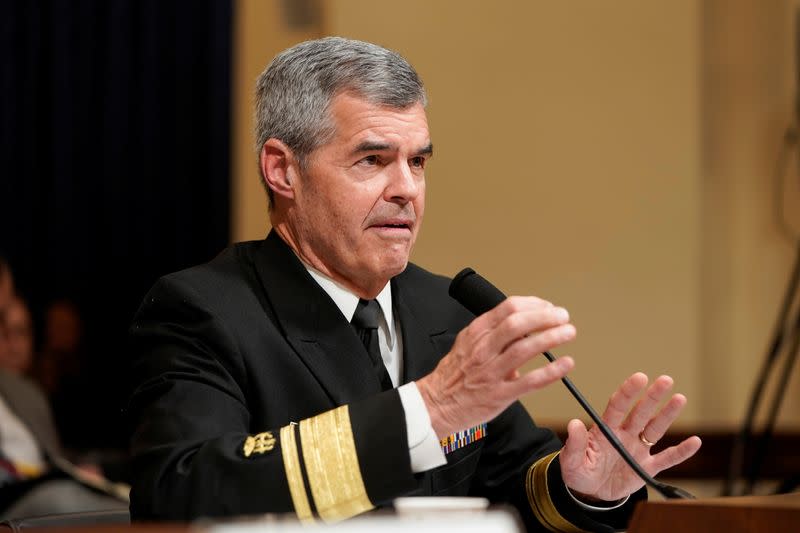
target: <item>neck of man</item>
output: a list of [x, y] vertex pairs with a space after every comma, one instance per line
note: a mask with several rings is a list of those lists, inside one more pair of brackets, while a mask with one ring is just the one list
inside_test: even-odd
[[274, 216], [271, 221], [273, 229], [303, 263], [311, 268], [324, 275], [360, 298], [367, 300], [374, 299], [383, 289], [391, 278], [369, 279], [360, 279], [355, 282], [324, 264], [313, 252], [299, 245], [300, 240], [296, 236], [289, 225], [284, 221], [276, 220]]

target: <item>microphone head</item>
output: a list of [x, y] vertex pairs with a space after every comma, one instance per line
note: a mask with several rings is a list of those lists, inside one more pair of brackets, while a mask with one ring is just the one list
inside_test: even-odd
[[449, 294], [471, 312], [477, 316], [482, 314], [490, 310], [506, 299], [506, 295], [471, 268], [465, 268], [454, 277], [449, 287]]

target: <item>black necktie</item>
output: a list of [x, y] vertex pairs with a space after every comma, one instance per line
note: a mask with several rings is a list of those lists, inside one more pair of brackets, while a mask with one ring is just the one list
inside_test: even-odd
[[355, 328], [371, 359], [374, 371], [380, 382], [383, 390], [388, 390], [393, 388], [393, 384], [384, 364], [380, 351], [378, 332], [379, 318], [381, 311], [379, 304], [376, 300], [366, 300], [360, 299], [353, 317], [350, 324]]

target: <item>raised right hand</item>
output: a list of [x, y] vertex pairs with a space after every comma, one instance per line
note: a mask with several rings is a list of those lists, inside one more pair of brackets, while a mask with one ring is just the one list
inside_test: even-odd
[[539, 298], [514, 296], [507, 299], [493, 309], [478, 317], [459, 333], [451, 350], [431, 373], [417, 381], [417, 386], [427, 407], [433, 428], [439, 438], [493, 419], [518, 398], [527, 393], [544, 387], [566, 375], [575, 365], [570, 357], [560, 357], [554, 362], [521, 375], [518, 369], [526, 362], [545, 351], [570, 341], [575, 337], [576, 331], [566, 310]]

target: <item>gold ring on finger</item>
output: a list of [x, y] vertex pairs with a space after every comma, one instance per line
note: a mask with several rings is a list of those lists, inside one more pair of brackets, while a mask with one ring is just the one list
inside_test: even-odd
[[643, 430], [638, 435], [639, 439], [643, 444], [649, 448], [653, 446], [657, 443], [651, 441], [646, 438], [644, 434], [644, 430]]

